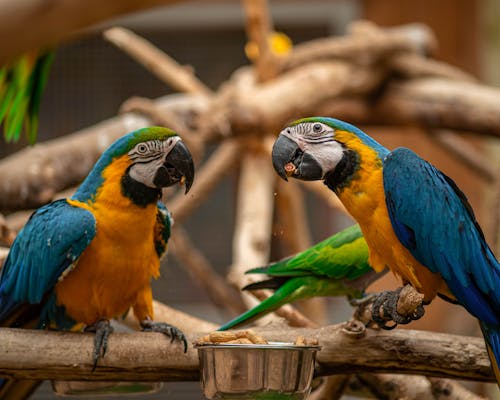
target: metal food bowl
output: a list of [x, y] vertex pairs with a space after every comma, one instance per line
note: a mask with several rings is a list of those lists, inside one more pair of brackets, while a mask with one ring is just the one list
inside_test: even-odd
[[201, 370], [201, 382], [204, 395], [209, 399], [257, 399], [261, 400], [282, 399], [291, 399], [295, 400], [306, 399], [310, 392], [316, 354], [321, 346], [302, 346], [289, 343], [271, 342], [267, 344], [203, 344], [197, 346]]

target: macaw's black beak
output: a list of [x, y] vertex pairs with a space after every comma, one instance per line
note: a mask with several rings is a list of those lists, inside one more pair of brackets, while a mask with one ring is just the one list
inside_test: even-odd
[[310, 154], [301, 150], [295, 141], [289, 138], [281, 134], [280, 134], [273, 146], [272, 153], [272, 161], [275, 169], [279, 176], [285, 180], [290, 176], [303, 180], [315, 180], [322, 179], [323, 173], [321, 166]]
[[179, 182], [184, 183], [185, 187], [185, 193], [188, 193], [192, 185], [194, 178], [194, 163], [190, 152], [183, 142], [179, 140], [168, 154], [162, 166], [158, 170], [154, 179], [154, 184], [160, 187], [167, 187]]

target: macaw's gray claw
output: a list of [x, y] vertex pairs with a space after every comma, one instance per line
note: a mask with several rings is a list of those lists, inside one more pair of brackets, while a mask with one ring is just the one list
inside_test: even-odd
[[184, 347], [184, 354], [187, 350], [187, 340], [185, 336], [181, 330], [176, 327], [166, 323], [160, 322], [155, 322], [149, 319], [140, 322], [144, 332], [159, 332], [164, 334], [171, 338], [171, 342], [178, 340], [182, 342]]
[[105, 356], [107, 350], [109, 334], [113, 332], [113, 329], [111, 325], [109, 320], [105, 319], [98, 320], [94, 325], [85, 328], [85, 332], [95, 332], [94, 344], [93, 359], [93, 364], [92, 373], [96, 368], [98, 362], [100, 358]]

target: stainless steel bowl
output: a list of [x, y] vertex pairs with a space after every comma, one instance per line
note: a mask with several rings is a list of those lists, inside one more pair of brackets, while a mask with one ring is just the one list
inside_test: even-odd
[[311, 388], [316, 352], [320, 350], [320, 346], [301, 346], [288, 343], [272, 342], [268, 344], [206, 344], [197, 346], [201, 370], [201, 382], [204, 395], [209, 399], [291, 399], [298, 400], [307, 398]]

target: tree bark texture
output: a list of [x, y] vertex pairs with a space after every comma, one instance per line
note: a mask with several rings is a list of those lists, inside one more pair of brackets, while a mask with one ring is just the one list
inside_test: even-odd
[[[0, 342], [4, 351], [0, 352], [0, 374], [22, 379], [99, 380], [143, 380], [148, 381], [195, 380], [199, 378], [197, 353], [191, 344], [185, 355], [180, 343], [172, 343], [164, 335], [155, 333], [115, 333], [110, 336], [108, 350], [96, 370], [92, 373], [93, 334], [26, 330], [22, 329], [0, 328]], [[316, 329], [304, 328], [290, 328], [278, 325], [256, 328], [255, 332], [267, 340], [293, 342], [299, 336], [318, 339], [322, 349], [317, 356], [319, 375], [373, 372], [378, 373], [402, 373], [484, 381], [494, 381], [484, 343], [481, 338], [459, 336], [422, 331], [405, 330], [383, 331], [368, 329], [357, 332], [347, 331], [345, 323]], [[205, 334], [185, 331], [190, 344]]]

